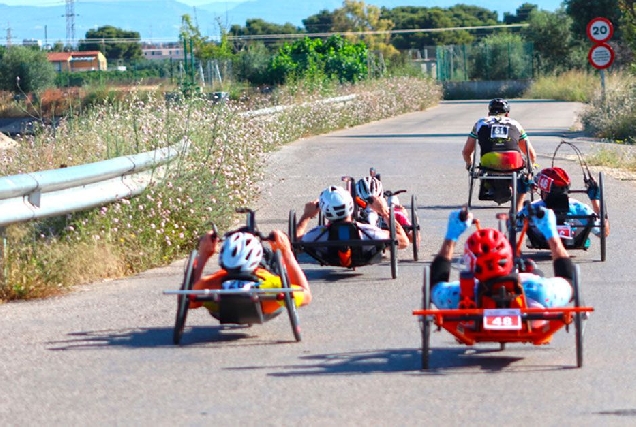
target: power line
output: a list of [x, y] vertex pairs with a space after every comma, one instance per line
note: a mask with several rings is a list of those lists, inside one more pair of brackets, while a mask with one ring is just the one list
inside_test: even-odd
[[500, 28], [510, 28], [527, 27], [529, 24], [499, 24], [501, 25], [482, 26], [460, 27], [433, 28], [425, 29], [406, 29], [379, 31], [342, 32], [303, 33], [285, 34], [243, 35], [245, 36], [228, 36], [228, 40], [248, 40], [271, 39], [301, 38], [308, 37], [328, 37], [334, 35], [352, 36], [355, 35], [369, 35], [392, 34], [423, 33], [431, 33], [448, 31], [469, 30], [489, 29]]

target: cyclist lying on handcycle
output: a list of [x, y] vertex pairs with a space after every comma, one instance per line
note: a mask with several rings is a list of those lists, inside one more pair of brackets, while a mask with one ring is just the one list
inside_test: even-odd
[[420, 231], [413, 228], [406, 209], [399, 202], [397, 195], [391, 193], [383, 190], [382, 182], [376, 176], [367, 176], [358, 180], [355, 187], [356, 201], [359, 207], [358, 216], [358, 221], [374, 225], [387, 230], [388, 225], [372, 207], [374, 198], [384, 198], [387, 204], [393, 204], [396, 221], [404, 228], [407, 236], [410, 243], [413, 243], [415, 236]]
[[525, 294], [528, 307], [564, 307], [572, 300], [573, 292], [570, 282], [573, 278], [574, 266], [557, 232], [555, 215], [553, 211], [540, 207], [536, 215], [531, 216], [531, 221], [548, 241], [552, 254], [555, 277], [547, 278], [531, 273], [513, 273], [514, 255], [509, 242], [503, 233], [495, 229], [487, 228], [479, 229], [470, 235], [464, 246], [464, 260], [469, 273], [473, 275], [475, 284], [471, 299], [467, 301], [460, 298], [460, 281], [450, 281], [451, 259], [457, 240], [473, 222], [472, 214], [460, 210], [452, 211], [449, 217], [446, 235], [441, 247], [431, 266], [431, 301], [438, 309], [451, 309], [475, 307], [474, 295], [479, 295], [479, 289], [487, 288], [491, 284], [508, 278], [520, 284]]
[[[592, 177], [585, 180], [586, 191], [591, 203], [591, 207], [569, 196], [571, 181], [569, 176], [564, 169], [557, 167], [543, 169], [536, 177], [535, 181], [541, 195], [541, 199], [534, 202], [530, 205], [530, 209], [536, 209], [540, 207], [547, 207], [562, 215], [576, 217], [567, 220], [571, 235], [561, 237], [574, 242], [580, 232], [584, 231], [590, 220], [584, 217], [596, 218], [590, 232], [600, 237], [601, 231], [600, 208], [600, 188]], [[517, 227], [522, 228], [523, 220], [529, 215], [528, 208], [524, 207], [517, 215]], [[605, 217], [604, 222], [605, 237], [609, 235], [609, 220]], [[583, 242], [584, 247], [589, 247], [590, 241]], [[533, 226], [533, 234], [538, 234]]]
[[[207, 276], [202, 276], [205, 265], [209, 258], [216, 254], [218, 245], [220, 240], [215, 231], [209, 231], [199, 240], [198, 254], [193, 271], [193, 290], [214, 289], [241, 289], [256, 284], [260, 289], [281, 288], [281, 279], [279, 275], [270, 271], [271, 267], [267, 264], [268, 258], [267, 254], [280, 250], [282, 254], [282, 261], [288, 273], [292, 288], [297, 288], [302, 291], [292, 293], [297, 307], [310, 304], [312, 297], [308, 282], [293, 253], [289, 240], [285, 234], [278, 230], [272, 231], [269, 240], [269, 248], [264, 247], [259, 238], [255, 235], [249, 232], [244, 227], [226, 234], [221, 247], [218, 260], [221, 269]], [[272, 317], [281, 312], [284, 307], [284, 301], [274, 301], [262, 301], [262, 308], [264, 315]], [[204, 306], [216, 317], [217, 304], [213, 302], [206, 302], [190, 301], [189, 308], [194, 309]], [[227, 280], [229, 277], [236, 277], [236, 280]]]
[[[305, 204], [304, 211], [296, 227], [296, 238], [302, 242], [317, 242], [329, 240], [328, 226], [319, 225], [306, 232], [305, 231], [311, 219], [316, 217], [320, 211], [329, 223], [334, 224], [353, 223], [357, 228], [360, 240], [386, 240], [390, 238], [389, 230], [384, 230], [375, 225], [355, 222], [352, 216], [354, 211], [354, 202], [350, 193], [340, 186], [330, 186], [321, 193], [319, 199], [311, 201]], [[370, 206], [373, 211], [388, 223], [390, 210], [384, 197], [374, 198]], [[409, 241], [403, 228], [396, 222], [397, 249], [404, 249], [408, 247]], [[361, 246], [365, 252], [376, 251], [376, 245]], [[326, 255], [330, 247], [325, 246], [324, 248], [315, 248], [321, 255]]]

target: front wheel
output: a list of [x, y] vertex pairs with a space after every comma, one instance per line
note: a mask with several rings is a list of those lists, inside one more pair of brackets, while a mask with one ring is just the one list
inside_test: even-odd
[[413, 257], [414, 261], [418, 261], [419, 256], [418, 254], [419, 250], [420, 238], [420, 230], [418, 213], [417, 209], [417, 197], [414, 195], [412, 195], [411, 200], [411, 221], [412, 233], [413, 243], [412, 241], [413, 249]]
[[[421, 362], [422, 370], [427, 370], [429, 367], [430, 335], [431, 329], [431, 320], [426, 316], [421, 316], [420, 321], [422, 345]], [[424, 279], [422, 289], [422, 308], [426, 310], [430, 309], [430, 267], [426, 266], [424, 270]]]
[[[574, 316], [574, 320], [576, 332], [576, 353], [577, 367], [580, 368], [583, 366], [583, 319], [584, 313], [578, 312]], [[581, 299], [579, 278], [580, 270], [577, 264], [575, 267], [572, 283], [574, 298], [574, 307], [581, 307]]]
[[397, 251], [398, 251], [397, 244], [396, 221], [395, 217], [394, 206], [392, 203], [389, 207], [389, 221], [390, 243], [390, 253], [391, 275], [392, 279], [396, 279], [398, 274], [398, 270]]
[[[294, 337], [297, 342], [301, 342], [301, 334], [296, 304], [292, 293], [286, 292], [284, 295], [284, 299]], [[281, 280], [282, 289], [286, 290], [291, 288], [291, 286], [287, 271], [282, 261], [282, 255], [279, 249], [275, 254], [275, 261]]]
[[[173, 335], [173, 342], [177, 345], [180, 343], [184, 329], [189, 307], [190, 298], [186, 295], [180, 294], [177, 300], [177, 311]], [[198, 253], [198, 250], [192, 250], [188, 259], [184, 273], [184, 278], [180, 290], [185, 291], [192, 290], [193, 282], [193, 270]]]

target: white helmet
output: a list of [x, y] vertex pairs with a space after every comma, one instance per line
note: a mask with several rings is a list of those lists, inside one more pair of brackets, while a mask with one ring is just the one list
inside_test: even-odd
[[370, 197], [383, 197], [383, 189], [381, 181], [374, 177], [370, 176], [366, 176], [358, 181], [356, 185], [356, 192], [359, 197], [367, 201]]
[[252, 272], [257, 268], [263, 257], [263, 249], [262, 245], [257, 237], [250, 233], [242, 232], [234, 232], [225, 238], [219, 254], [219, 265], [224, 269], [229, 271]]
[[353, 214], [353, 200], [351, 194], [343, 188], [338, 186], [330, 186], [321, 193], [319, 200], [319, 206], [325, 218], [330, 221], [342, 220]]

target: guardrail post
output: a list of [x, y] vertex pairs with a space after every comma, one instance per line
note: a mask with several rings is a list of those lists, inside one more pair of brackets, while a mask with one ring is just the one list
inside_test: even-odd
[[28, 194], [27, 198], [29, 202], [30, 203], [34, 206], [40, 208], [41, 192], [42, 191], [38, 190]]

